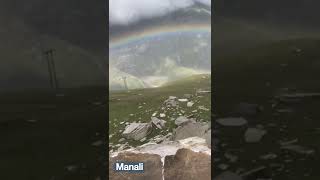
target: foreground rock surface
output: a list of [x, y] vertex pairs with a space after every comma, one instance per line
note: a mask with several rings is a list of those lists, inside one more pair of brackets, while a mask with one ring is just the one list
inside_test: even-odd
[[[160, 156], [155, 154], [144, 154], [140, 153], [140, 154], [129, 152], [125, 152], [127, 153], [123, 153], [117, 154], [119, 155], [115, 157], [111, 157], [109, 163], [109, 179], [112, 180], [125, 180], [123, 179], [130, 180], [162, 180], [162, 168], [163, 168]], [[146, 169], [144, 173], [129, 173], [123, 172], [119, 173], [114, 171], [113, 168], [114, 163], [118, 161], [133, 162], [144, 162], [144, 166], [147, 167], [147, 171]]]
[[[119, 180], [124, 178], [131, 180], [158, 180], [160, 172], [161, 180], [172, 180], [170, 179], [179, 180], [209, 180], [211, 176], [211, 149], [208, 147], [205, 139], [197, 137], [192, 137], [190, 138], [184, 139], [177, 141], [166, 141], [160, 144], [152, 143], [148, 143], [138, 147], [116, 152], [110, 154], [109, 169], [110, 174], [109, 178], [112, 180]], [[112, 168], [113, 164], [117, 161], [126, 161], [145, 162], [145, 172], [139, 175], [135, 174], [119, 173], [115, 173]]]
[[167, 180], [210, 180], [211, 178], [211, 158], [209, 155], [202, 153], [194, 152], [188, 149], [179, 149], [175, 155], [170, 156], [166, 156], [165, 160], [164, 171], [164, 179]]

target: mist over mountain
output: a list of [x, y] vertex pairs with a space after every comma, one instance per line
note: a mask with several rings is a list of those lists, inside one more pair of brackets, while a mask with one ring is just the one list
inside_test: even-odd
[[[176, 11], [163, 16], [145, 20], [125, 26], [111, 26], [110, 33], [109, 66], [112, 69], [117, 69], [115, 75], [109, 76], [109, 84], [110, 90], [117, 90], [124, 85], [123, 76], [127, 77], [131, 84], [137, 82], [133, 85], [127, 88], [135, 88], [158, 87], [170, 81], [174, 81], [183, 78], [197, 74], [211, 74], [211, 33], [210, 29], [211, 19], [211, 11], [207, 6], [200, 4], [195, 5], [182, 9]], [[125, 41], [118, 47], [112, 47], [113, 38], [117, 40], [123, 36], [129, 36], [133, 32], [142, 33], [142, 38], [138, 36], [138, 39], [129, 43]], [[144, 37], [144, 32], [149, 32], [148, 36]], [[166, 32], [168, 28], [170, 32]]]

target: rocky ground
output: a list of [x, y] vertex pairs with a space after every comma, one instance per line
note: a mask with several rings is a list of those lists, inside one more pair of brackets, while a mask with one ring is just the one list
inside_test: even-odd
[[[185, 81], [169, 85], [157, 91], [159, 98], [154, 98], [155, 94], [150, 94], [150, 92], [138, 93], [136, 100], [132, 95], [137, 93], [135, 90], [124, 95], [122, 93], [122, 99], [117, 100], [130, 99], [127, 105], [135, 104], [133, 113], [125, 114], [117, 113], [118, 117], [110, 120], [112, 129], [109, 137], [110, 141], [109, 147], [111, 151], [109, 152], [111, 157], [109, 165], [110, 179], [120, 179], [124, 177], [131, 179], [164, 179], [168, 180], [173, 179], [178, 180], [197, 179], [201, 176], [203, 180], [211, 178], [211, 112], [210, 97], [211, 93], [210, 82], [210, 77], [206, 75], [200, 75]], [[153, 169], [140, 175], [116, 173], [112, 170], [112, 164], [117, 160], [133, 160], [145, 162], [145, 167]], [[115, 116], [116, 112], [110, 111], [110, 117]], [[194, 171], [182, 170], [183, 167]], [[113, 98], [117, 95], [110, 95]], [[140, 99], [140, 103], [135, 103]], [[121, 95], [117, 94], [118, 98]], [[111, 102], [110, 106], [114, 105]]]

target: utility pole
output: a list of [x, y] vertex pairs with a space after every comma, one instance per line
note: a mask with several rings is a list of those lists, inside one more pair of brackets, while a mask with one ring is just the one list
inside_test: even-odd
[[128, 90], [128, 88], [126, 78], [128, 77], [124, 76], [122, 78], [124, 82], [125, 89]]
[[55, 88], [57, 92], [59, 88], [59, 85], [56, 73], [54, 58], [54, 54], [55, 50], [54, 49], [50, 49], [44, 52], [44, 53], [46, 57], [46, 59], [48, 63], [48, 70], [50, 78], [50, 82], [51, 88]]

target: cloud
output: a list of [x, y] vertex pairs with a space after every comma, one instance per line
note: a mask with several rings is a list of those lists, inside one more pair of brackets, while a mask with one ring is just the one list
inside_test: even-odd
[[200, 3], [211, 7], [211, 0], [109, 0], [109, 21], [110, 25], [128, 25], [132, 23], [136, 22], [142, 19], [146, 19], [163, 16], [174, 11], [192, 6], [196, 3]]

